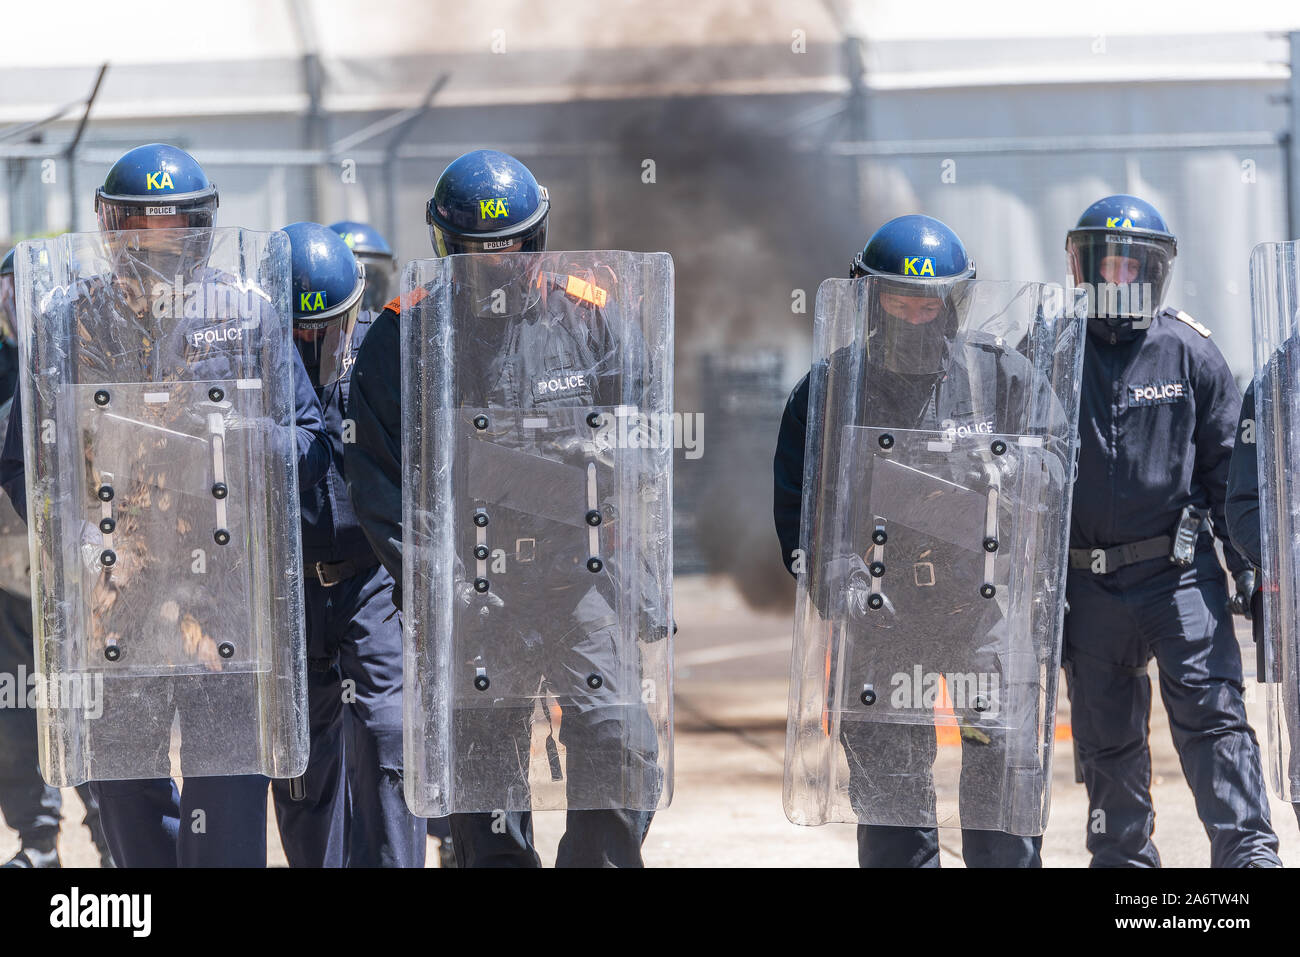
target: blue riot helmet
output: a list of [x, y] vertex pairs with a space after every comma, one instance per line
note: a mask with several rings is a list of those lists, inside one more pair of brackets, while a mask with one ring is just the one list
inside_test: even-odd
[[197, 162], [184, 150], [164, 144], [148, 144], [130, 150], [111, 166], [103, 185], [96, 190], [95, 208], [100, 231], [131, 234], [118, 236], [113, 242], [115, 277], [146, 290], [161, 281], [170, 283], [205, 263], [210, 246], [210, 236], [205, 231], [213, 226], [218, 205], [218, 192]]
[[352, 365], [352, 340], [366, 282], [365, 271], [345, 242], [333, 229], [312, 222], [299, 222], [283, 227], [290, 240], [292, 265], [291, 296], [295, 340], [309, 374], [318, 386], [327, 386], [342, 378]]
[[1075, 228], [1067, 232], [1066, 247], [1074, 283], [1085, 289], [1088, 297], [1088, 318], [1112, 328], [1130, 325], [1134, 320], [1152, 318], [1163, 301], [1176, 255], [1176, 240], [1160, 213], [1149, 203], [1135, 196], [1120, 194], [1106, 197], [1094, 203], [1081, 215]]
[[395, 268], [395, 257], [390, 245], [378, 231], [368, 224], [355, 221], [344, 220], [332, 224], [329, 228], [339, 234], [365, 269], [366, 286], [361, 305], [362, 311], [374, 315], [382, 311], [391, 297]]
[[16, 251], [10, 249], [0, 261], [0, 334], [5, 342], [11, 343], [16, 341], [16, 302], [14, 258]]
[[164, 144], [149, 144], [129, 150], [110, 168], [103, 185], [96, 190], [95, 208], [100, 229], [106, 231], [152, 228], [209, 228], [213, 226], [218, 202], [217, 187], [211, 183], [198, 163], [184, 150]]
[[943, 222], [925, 215], [911, 214], [893, 219], [878, 228], [850, 266], [850, 278], [874, 277], [868, 309], [867, 358], [881, 363], [889, 371], [905, 375], [932, 375], [942, 371], [959, 324], [957, 299], [961, 282], [975, 277], [975, 266], [958, 236]]
[[549, 201], [547, 193], [524, 164], [504, 152], [482, 149], [469, 152], [456, 159], [443, 171], [427, 204], [426, 217], [434, 250], [440, 256], [479, 252], [537, 252], [545, 249]]

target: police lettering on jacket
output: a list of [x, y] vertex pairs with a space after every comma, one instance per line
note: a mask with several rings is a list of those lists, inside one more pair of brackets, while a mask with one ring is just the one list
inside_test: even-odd
[[1182, 401], [1186, 400], [1190, 393], [1190, 385], [1187, 380], [1167, 380], [1157, 382], [1128, 386], [1128, 403], [1130, 407]]

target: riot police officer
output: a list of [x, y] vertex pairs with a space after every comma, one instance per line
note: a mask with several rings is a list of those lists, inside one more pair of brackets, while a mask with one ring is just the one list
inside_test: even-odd
[[[350, 410], [357, 427], [357, 442], [346, 449], [347, 478], [359, 520], [395, 582], [402, 582], [402, 421], [399, 340], [399, 302], [395, 300], [379, 317], [364, 342], [353, 373]], [[549, 199], [530, 171], [515, 158], [496, 151], [478, 149], [453, 161], [440, 177], [426, 211], [433, 246], [438, 256], [486, 252], [536, 252], [545, 248]], [[530, 324], [526, 310], [498, 329], [500, 353], [500, 378], [459, 383], [460, 396], [473, 393], [482, 403], [529, 409], [528, 336], [545, 336], [548, 329], [586, 329], [586, 341], [606, 343], [612, 329], [586, 326], [579, 309], [557, 293], [547, 306], [570, 313]], [[641, 849], [653, 812], [627, 809], [570, 810], [557, 857], [557, 866], [641, 866]], [[540, 866], [532, 837], [531, 813], [526, 812], [451, 814], [451, 827], [457, 859], [461, 866]], [[581, 752], [580, 737], [613, 733], [613, 741], [600, 740], [603, 748], [625, 749], [625, 728], [613, 721], [594, 726], [579, 714], [564, 717], [560, 735], [571, 735], [571, 753]], [[587, 355], [573, 355], [571, 371], [587, 370], [586, 380], [594, 383], [598, 373]], [[513, 616], [528, 615], [528, 575], [506, 602], [526, 602]], [[574, 630], [585, 633], [589, 625], [583, 608], [570, 609]], [[458, 756], [465, 763], [486, 759], [473, 754]], [[523, 738], [515, 745], [527, 753], [530, 743]], [[645, 759], [653, 772], [653, 759], [641, 753], [637, 760]], [[501, 733], [517, 735], [522, 723]], [[492, 217], [482, 217], [482, 209], [490, 204]], [[601, 718], [598, 707], [588, 717]], [[517, 284], [526, 292], [530, 283]]]
[[1073, 280], [1090, 294], [1080, 418], [1080, 452], [1074, 492], [1063, 656], [1069, 691], [1072, 729], [1090, 805], [1087, 839], [1093, 866], [1160, 866], [1154, 842], [1148, 735], [1151, 689], [1146, 667], [1154, 656], [1176, 749], [1211, 845], [1213, 866], [1279, 866], [1277, 839], [1271, 828], [1258, 743], [1246, 719], [1241, 658], [1231, 621], [1225, 575], [1212, 546], [1217, 534], [1239, 589], [1249, 595], [1248, 565], [1226, 539], [1225, 493], [1240, 396], [1221, 354], [1200, 322], [1163, 302], [1176, 252], [1176, 239], [1153, 205], [1132, 195], [1105, 196], [1087, 209], [1065, 240]]
[[[925, 215], [906, 215], [887, 222], [873, 234], [850, 268], [850, 278], [875, 277], [862, 338], [862, 410], [819, 411], [819, 422], [857, 423], [866, 410], [873, 425], [901, 429], [936, 430], [977, 426], [974, 418], [1005, 417], [989, 425], [994, 433], [1006, 431], [1031, 407], [1041, 410], [1045, 422], [1060, 411], [1023, 357], [1009, 344], [978, 332], [959, 333], [962, 281], [975, 277], [975, 267], [959, 237], [946, 224]], [[892, 816], [878, 805], [906, 806], [910, 816], [924, 817], [933, 799], [928, 767], [936, 760], [934, 723], [877, 725], [868, 721], [844, 721], [839, 735], [849, 764], [849, 798], [858, 817], [858, 858], [861, 867], [939, 867], [938, 828], [862, 822]], [[785, 565], [795, 575], [799, 556], [811, 382], [815, 376], [824, 385], [817, 391], [826, 399], [825, 382], [850, 374], [853, 344], [830, 355], [796, 385], [784, 410], [774, 460], [774, 519]], [[890, 651], [942, 661], [954, 648], [988, 645], [981, 614], [933, 606], [932, 589], [906, 587], [907, 582], [895, 586], [894, 603], [913, 620], [924, 642]], [[963, 858], [970, 867], [1041, 867], [1041, 837], [1022, 837], [998, 830], [967, 827], [962, 830]], [[961, 727], [963, 779], [981, 777], [981, 762], [1004, 752], [973, 720]], [[820, 571], [810, 574], [811, 599], [821, 607], [830, 601]], [[910, 554], [920, 546], [894, 531], [890, 547]], [[963, 797], [961, 816], [975, 822], [982, 814]], [[870, 581], [866, 564], [856, 555], [837, 560], [861, 565], [861, 580]], [[822, 474], [837, 475], [838, 465], [823, 464]], [[828, 442], [823, 455], [839, 455]], [[834, 579], [855, 580], [852, 570]], [[926, 262], [923, 278], [914, 265]], [[864, 665], [857, 659], [847, 665], [850, 669]], [[981, 668], [995, 671], [992, 659]]]
[[[92, 782], [113, 856], [122, 867], [196, 865], [258, 866], [265, 863], [266, 779], [255, 774], [220, 777], [186, 776], [182, 792], [169, 777]], [[110, 169], [96, 196], [95, 206], [100, 230], [202, 230], [212, 227], [218, 203], [217, 189], [191, 155], [171, 145], [150, 144], [129, 150]], [[330, 462], [330, 449], [319, 401], [295, 352], [295, 436], [300, 490], [308, 492], [323, 478]], [[22, 417], [17, 396], [0, 458], [0, 481], [21, 515], [26, 515]], [[202, 233], [177, 233], [175, 242], [157, 242], [144, 254], [160, 261], [137, 264], [164, 277], [181, 270], [187, 263], [202, 262]], [[78, 292], [87, 303], [101, 296], [116, 308], [131, 308], [129, 303], [117, 301], [114, 277], [102, 277]], [[171, 715], [158, 715], [158, 729], [134, 729], [135, 734], [168, 733]], [[188, 825], [201, 810], [206, 828], [196, 830]]]
[[356, 520], [342, 475], [350, 364], [366, 328], [358, 322], [370, 276], [334, 229], [301, 221], [285, 227], [292, 247], [294, 340], [322, 404], [333, 454], [330, 470], [315, 487], [301, 495], [312, 749], [303, 795], [294, 801], [290, 782], [274, 782], [281, 832], [291, 864], [298, 860], [341, 863], [345, 856], [337, 853], [344, 804], [339, 775], [346, 762], [350, 801], [347, 866], [424, 867], [424, 824], [408, 811], [402, 793], [402, 624], [393, 603], [392, 578], [375, 555]]
[[[358, 330], [354, 338], [359, 343], [374, 320], [378, 318], [395, 293], [396, 262], [391, 246], [381, 233], [370, 224], [353, 220], [340, 220], [329, 227], [342, 237], [366, 271], [366, 285], [357, 322]], [[439, 839], [439, 859], [441, 867], [455, 867], [455, 859], [452, 847], [449, 824], [446, 818], [430, 818], [427, 825], [427, 834]], [[350, 747], [363, 745], [352, 737], [358, 730], [349, 717], [345, 722]], [[349, 787], [353, 788], [365, 785], [353, 779], [355, 764], [348, 760]]]
[[[33, 709], [24, 706], [0, 709], [4, 729], [0, 733], [0, 810], [7, 824], [18, 832], [21, 848], [4, 868], [59, 866], [57, 846], [62, 804], [60, 791], [42, 781], [38, 770], [36, 717]], [[21, 520], [7, 501], [0, 503], [0, 538], [7, 552], [0, 557], [0, 672], [15, 676], [34, 673], [32, 613], [29, 593], [27, 539]], [[18, 367], [13, 250], [0, 259], [0, 424], [7, 422], [17, 387]], [[104, 866], [112, 866], [112, 859], [103, 834], [97, 801], [88, 784], [77, 788], [86, 810], [85, 821]]]

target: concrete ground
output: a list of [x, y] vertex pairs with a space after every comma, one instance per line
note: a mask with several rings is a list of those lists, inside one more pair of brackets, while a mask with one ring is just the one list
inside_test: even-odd
[[[856, 854], [853, 826], [798, 827], [785, 820], [781, 799], [792, 616], [749, 611], [725, 580], [696, 577], [679, 579], [675, 591], [676, 617], [680, 627], [676, 640], [676, 784], [673, 805], [657, 815], [644, 851], [649, 866], [855, 866]], [[1151, 722], [1154, 797], [1157, 813], [1155, 838], [1166, 866], [1208, 867], [1208, 845], [1170, 739], [1167, 719], [1156, 693]], [[1069, 741], [1058, 741], [1050, 824], [1044, 840], [1044, 863], [1050, 867], [1083, 867], [1089, 860], [1083, 842], [1087, 808], [1084, 787], [1075, 784]], [[82, 809], [74, 790], [64, 791], [66, 821], [60, 846], [65, 865], [95, 866], [97, 856], [81, 821]], [[1300, 866], [1300, 830], [1290, 806], [1269, 796], [1285, 865]], [[537, 842], [544, 861], [551, 863], [565, 822], [561, 811], [536, 814]], [[941, 831], [944, 866], [961, 866], [959, 831]], [[1248, 707], [1253, 725], [1263, 732], [1264, 698], [1248, 680]], [[1248, 630], [1238, 628], [1248, 674], [1253, 672], [1254, 653]], [[273, 824], [268, 834], [272, 866], [285, 864]], [[12, 832], [0, 831], [0, 861], [12, 854], [17, 844]], [[1063, 678], [1059, 724], [1070, 721]], [[429, 866], [436, 866], [435, 841], [430, 841]]]

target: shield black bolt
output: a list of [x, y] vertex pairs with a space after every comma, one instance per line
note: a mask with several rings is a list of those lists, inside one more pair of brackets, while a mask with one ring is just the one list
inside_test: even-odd
[[860, 700], [864, 706], [873, 706], [877, 699], [877, 696], [873, 688], [869, 686], [864, 688], [860, 696]]
[[214, 533], [214, 541], [220, 545], [225, 545], [229, 543], [231, 539], [231, 536], [229, 531], [225, 529], [217, 529]]
[[995, 596], [996, 592], [995, 586], [989, 583], [986, 583], [980, 586], [979, 592], [981, 596], [987, 599]]
[[235, 650], [233, 643], [226, 641], [228, 642], [222, 642], [218, 647], [218, 654], [224, 659], [229, 659], [234, 656]]
[[883, 545], [888, 541], [888, 534], [882, 529], [876, 529], [872, 534], [871, 539], [874, 544]]
[[587, 677], [586, 682], [589, 688], [593, 690], [599, 690], [603, 685], [603, 678], [598, 674], [593, 673]]
[[114, 551], [110, 549], [102, 550], [100, 557], [101, 564], [108, 568], [115, 565], [117, 556]]
[[586, 563], [586, 567], [589, 572], [598, 573], [602, 570], [603, 566], [602, 560], [596, 557], [590, 557]]
[[987, 699], [982, 695], [977, 695], [974, 700], [973, 705], [973, 709], [977, 712], [983, 712], [988, 710], [989, 706]]
[[483, 545], [479, 545], [475, 547], [474, 552], [476, 559], [481, 560], [486, 560], [489, 556], [490, 552], [487, 546]]
[[221, 402], [224, 398], [224, 390], [214, 387], [209, 390], [208, 397], [213, 402]]
[[594, 412], [587, 414], [586, 421], [587, 425], [593, 429], [601, 427], [602, 417], [599, 413]]
[[481, 414], [474, 416], [473, 423], [476, 429], [480, 430], [486, 430], [489, 426], [489, 420], [487, 416]]
[[868, 607], [873, 610], [878, 610], [883, 607], [884, 601], [883, 596], [877, 593], [869, 595], [867, 602]]
[[104, 390], [99, 390], [94, 393], [93, 399], [95, 404], [102, 407], [108, 405], [110, 401], [110, 395], [108, 391]]
[[593, 526], [599, 526], [602, 521], [602, 514], [597, 510], [594, 509], [587, 512], [585, 517], [588, 525]]
[[106, 502], [111, 501], [114, 496], [114, 491], [111, 485], [101, 485], [97, 491], [97, 496], [101, 501]]
[[105, 648], [104, 655], [107, 660], [113, 662], [118, 661], [121, 656], [121, 652], [119, 646], [111, 645]]
[[473, 683], [475, 688], [481, 692], [487, 690], [490, 686], [490, 679], [485, 675], [477, 675], [475, 678]]
[[883, 449], [890, 449], [894, 444], [894, 437], [888, 433], [884, 433], [879, 436], [878, 441], [879, 446]]
[[1007, 450], [1007, 446], [1005, 442], [1001, 440], [995, 440], [990, 447], [994, 455], [1003, 455]]
[[877, 561], [871, 563], [868, 570], [872, 577], [881, 578], [885, 573], [885, 565], [881, 562]]
[[487, 592], [490, 587], [488, 580], [483, 578], [476, 578], [474, 582], [474, 587], [475, 591], [481, 594]]
[[478, 527], [486, 527], [489, 523], [488, 515], [483, 512], [476, 512], [473, 517], [473, 524]]
[[218, 482], [212, 486], [211, 492], [214, 498], [219, 499], [225, 499], [228, 494], [228, 488], [224, 483]]
[[992, 553], [997, 551], [999, 546], [998, 540], [993, 537], [986, 537], [983, 542], [983, 546], [986, 551]]
[[103, 534], [112, 534], [115, 529], [115, 520], [110, 517], [106, 517], [100, 520], [98, 527]]

